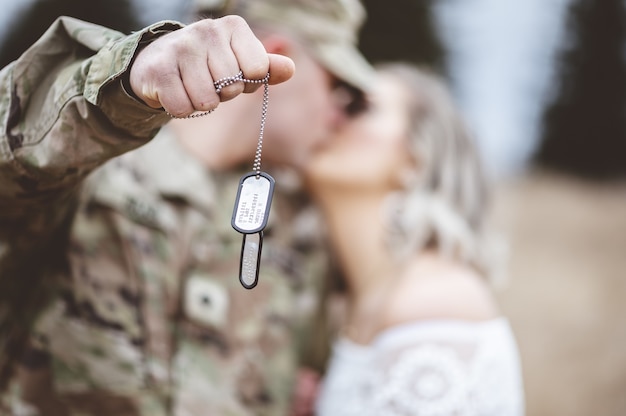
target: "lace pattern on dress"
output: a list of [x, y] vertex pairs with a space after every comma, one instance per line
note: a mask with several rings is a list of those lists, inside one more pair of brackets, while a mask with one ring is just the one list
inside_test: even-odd
[[370, 346], [359, 346], [347, 340], [338, 340], [318, 403], [318, 416], [523, 416], [523, 390], [517, 348], [507, 323], [504, 319], [483, 323], [465, 323], [403, 326], [392, 329], [399, 334], [389, 334]]

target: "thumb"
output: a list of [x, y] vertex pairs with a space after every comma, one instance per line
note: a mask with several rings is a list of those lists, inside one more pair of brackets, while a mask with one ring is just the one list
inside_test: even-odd
[[295, 71], [295, 65], [293, 61], [289, 58], [285, 56], [276, 54], [268, 54], [269, 60], [270, 60], [269, 67], [269, 71], [270, 75], [269, 84], [272, 85], [278, 84], [286, 81], [292, 77]]

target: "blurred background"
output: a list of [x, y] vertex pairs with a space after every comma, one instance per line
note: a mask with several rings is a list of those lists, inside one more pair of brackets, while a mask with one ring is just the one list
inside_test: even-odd
[[626, 3], [622, 0], [410, 0], [385, 1], [365, 0], [370, 17], [362, 37], [363, 52], [372, 60], [406, 59], [432, 67], [445, 74], [475, 136], [495, 188], [492, 221], [508, 242], [508, 283], [496, 292], [504, 311], [509, 317], [519, 342], [524, 369], [528, 416], [611, 416], [626, 415], [626, 245]]
[[618, 179], [626, 177], [625, 96], [626, 8], [622, 0], [526, 0], [522, 2], [510, 0], [399, 0], [383, 2], [364, 0], [370, 14], [361, 39], [362, 50], [371, 61], [402, 59], [433, 67], [448, 76], [457, 99], [474, 131], [488, 169], [497, 180], [525, 174], [537, 167], [555, 169], [567, 174], [599, 181]]
[[[626, 191], [626, 3], [619, 0], [363, 0], [369, 16], [361, 37], [362, 52], [373, 62], [404, 60], [433, 68], [447, 78], [473, 132], [495, 189], [492, 220], [508, 243], [508, 281], [497, 293], [504, 311], [509, 316], [520, 345], [524, 369], [528, 416], [626, 416]], [[191, 20], [192, 0], [114, 0], [85, 2], [80, 0], [0, 0], [0, 63], [2, 67], [46, 30], [58, 11], [127, 32], [161, 19]]]

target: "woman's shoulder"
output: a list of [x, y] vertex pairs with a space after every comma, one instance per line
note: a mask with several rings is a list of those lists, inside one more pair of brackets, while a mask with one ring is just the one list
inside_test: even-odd
[[391, 289], [389, 302], [387, 302], [384, 327], [388, 327], [412, 321], [439, 319], [477, 321], [489, 320], [498, 317], [500, 313], [490, 287], [486, 279], [472, 268], [436, 254], [421, 254], [410, 261], [402, 274], [395, 279]]

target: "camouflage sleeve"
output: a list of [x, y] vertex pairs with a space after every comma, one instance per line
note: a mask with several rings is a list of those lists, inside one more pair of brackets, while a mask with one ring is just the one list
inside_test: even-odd
[[94, 169], [115, 156], [135, 148], [149, 141], [169, 118], [163, 111], [152, 109], [127, 94], [121, 83], [138, 48], [163, 34], [179, 29], [182, 25], [175, 22], [161, 22], [128, 36], [115, 31], [67, 17], [60, 17], [38, 41], [15, 61], [0, 71], [0, 392], [8, 374], [6, 365], [27, 338], [29, 324], [48, 291], [46, 287], [47, 277], [64, 265], [68, 244], [68, 238], [83, 179]]
[[121, 81], [127, 71], [138, 48], [160, 35], [181, 28], [180, 24], [173, 22], [161, 22], [128, 36], [118, 32], [68, 17], [60, 17], [39, 40], [18, 59], [0, 72], [0, 218], [23, 213], [23, 209], [50, 202], [51, 195], [61, 195], [73, 188], [93, 169], [115, 156], [140, 146], [149, 140], [168, 119], [164, 111], [152, 109], [127, 94]]

